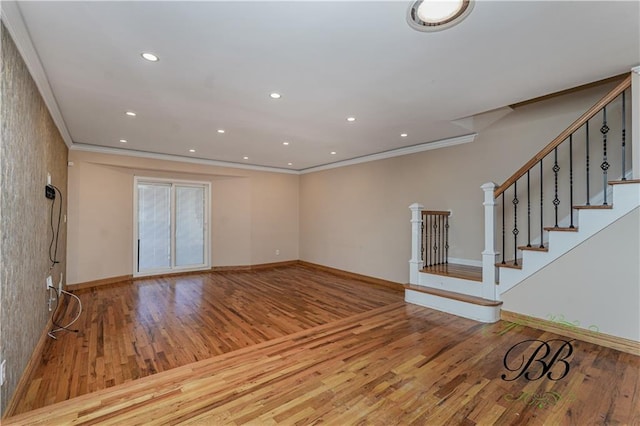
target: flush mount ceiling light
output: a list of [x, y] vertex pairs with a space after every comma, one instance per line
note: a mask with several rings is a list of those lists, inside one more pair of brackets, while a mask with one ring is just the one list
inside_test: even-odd
[[349, 117], [346, 119], [348, 122], [352, 122], [356, 121], [356, 118], [355, 117]]
[[142, 58], [143, 58], [148, 61], [152, 62], [156, 62], [159, 61], [159, 57], [154, 54], [149, 52], [145, 52], [141, 54]]
[[290, 162], [288, 164], [287, 162], [288, 166], [292, 166], [293, 164], [294, 163]]
[[191, 153], [195, 153], [197, 151], [194, 149], [189, 149], [190, 154]]
[[330, 154], [332, 155], [336, 155], [337, 153], [334, 151], [333, 150]]
[[124, 113], [128, 116], [135, 117], [137, 114], [135, 112], [131, 111], [126, 111], [126, 113]]
[[289, 144], [289, 142], [288, 141], [284, 141], [283, 144], [283, 145], [288, 146]]
[[127, 140], [125, 139], [120, 139], [119, 142], [123, 143], [127, 143]]
[[220, 134], [224, 134], [225, 132], [225, 130], [223, 129], [219, 129], [216, 131]]
[[281, 94], [274, 92], [269, 95], [272, 99], [279, 99], [281, 98]]
[[473, 0], [418, 0], [413, 3], [408, 10], [407, 21], [411, 27], [419, 31], [431, 32], [443, 30], [451, 27], [457, 24], [467, 17], [473, 7]]
[[403, 137], [403, 138], [408, 136], [408, 134], [406, 133], [401, 133], [400, 136]]
[[248, 156], [244, 156], [243, 158], [244, 160], [248, 160], [250, 158]]

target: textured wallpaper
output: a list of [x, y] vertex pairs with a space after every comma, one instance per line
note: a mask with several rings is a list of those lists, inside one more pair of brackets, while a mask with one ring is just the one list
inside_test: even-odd
[[[48, 171], [52, 177], [52, 183], [62, 191], [64, 196], [63, 214], [66, 214], [67, 162], [68, 150], [51, 118], [42, 98], [6, 28], [0, 24], [1, 44], [0, 113], [1, 120], [0, 149], [0, 334], [0, 360], [6, 359], [7, 382], [2, 386], [0, 405], [3, 414], [38, 341], [46, 327], [50, 313], [47, 307], [48, 293], [45, 288], [46, 276], [52, 275], [54, 283], [58, 283], [60, 276], [66, 269], [66, 224], [62, 222], [58, 251], [59, 264], [50, 270], [49, 247], [51, 237], [50, 218], [51, 200], [46, 199], [44, 194]], [[54, 215], [57, 219], [59, 198], [57, 196]]]

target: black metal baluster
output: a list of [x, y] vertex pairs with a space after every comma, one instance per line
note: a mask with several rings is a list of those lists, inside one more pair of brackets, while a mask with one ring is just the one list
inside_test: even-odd
[[436, 264], [441, 264], [440, 251], [439, 249], [440, 247], [441, 232], [440, 225], [441, 217], [439, 214], [437, 217], [436, 215], [437, 231], [437, 241], [435, 250], [436, 252]]
[[445, 263], [448, 264], [448, 248], [449, 250], [448, 236], [449, 224], [448, 217], [449, 217], [448, 214], [445, 218], [445, 228], [446, 232], [445, 249]]
[[626, 119], [625, 96], [625, 90], [622, 93], [622, 134], [621, 132], [622, 140], [622, 176], [621, 180], [623, 181], [627, 180], [626, 177], [626, 137], [626, 127], [625, 123]]
[[424, 269], [427, 265], [427, 260], [425, 257], [426, 236], [425, 231], [425, 221], [427, 220], [425, 215], [422, 215], [421, 232], [421, 258], [423, 262], [423, 267]]
[[603, 190], [604, 196], [603, 205], [608, 205], [607, 200], [607, 187], [608, 173], [608, 169], [610, 165], [607, 160], [607, 134], [610, 129], [607, 125], [606, 110], [606, 105], [603, 109], [603, 124], [600, 130], [602, 134], [603, 138], [603, 160], [600, 166], [603, 172]]
[[438, 231], [437, 216], [434, 216], [433, 225], [433, 237], [434, 235], [433, 242], [433, 257], [434, 263], [436, 266], [438, 262], [437, 253], [437, 237], [438, 237], [437, 233]]
[[569, 166], [570, 188], [570, 201], [569, 205], [570, 209], [570, 228], [574, 228], [573, 207], [573, 161], [572, 134], [569, 137]]
[[439, 262], [440, 264], [444, 263], [442, 258], [443, 254], [443, 242], [444, 238], [443, 231], [443, 217], [441, 214], [438, 219], [439, 223], [439, 232], [438, 232], [440, 237], [439, 240], [439, 248], [438, 252], [439, 258]]
[[431, 231], [431, 217], [429, 214], [427, 217], [427, 225], [428, 245], [426, 251], [427, 251], [428, 265], [428, 266], [432, 266], [431, 247], [431, 240], [432, 236]]
[[544, 223], [543, 206], [543, 162], [541, 158], [540, 163], [540, 243], [539, 248], [544, 249], [543, 238], [544, 234], [543, 232], [544, 230], [543, 221]]
[[519, 231], [517, 225], [517, 208], [519, 201], [517, 195], [517, 179], [514, 183], [514, 197], [512, 202], [514, 207], [514, 227], [512, 232], [514, 237], [514, 266], [518, 266], [517, 253], [518, 247], [517, 242], [517, 238]]
[[586, 194], [587, 198], [586, 201], [586, 205], [589, 206], [590, 204], [590, 164], [589, 141], [589, 122], [587, 119], [586, 126]]
[[527, 173], [527, 247], [531, 247], [531, 210], [530, 187], [530, 170], [528, 170]]
[[505, 240], [505, 202], [504, 191], [502, 194], [502, 260], [501, 264], [506, 264], [505, 259], [505, 253], [506, 249]]
[[560, 169], [558, 162], [557, 146], [554, 150], [554, 164], [553, 168], [554, 176], [554, 197], [553, 201], [555, 213], [555, 228], [559, 228], [558, 221], [558, 207], [560, 203], [558, 196], [558, 173]]

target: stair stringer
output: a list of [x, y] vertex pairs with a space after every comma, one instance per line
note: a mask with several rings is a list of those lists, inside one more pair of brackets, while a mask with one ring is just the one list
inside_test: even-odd
[[502, 294], [514, 287], [547, 265], [561, 257], [575, 247], [627, 214], [640, 205], [640, 184], [636, 183], [613, 185], [612, 204], [614, 208], [606, 210], [592, 210], [586, 209], [577, 211], [577, 222], [578, 232], [567, 232], [549, 231], [548, 252], [522, 251], [522, 269], [500, 268], [498, 292]]

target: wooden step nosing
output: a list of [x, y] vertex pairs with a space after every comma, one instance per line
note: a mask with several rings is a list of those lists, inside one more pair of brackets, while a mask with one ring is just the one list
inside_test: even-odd
[[640, 179], [628, 179], [624, 180], [620, 180], [612, 181], [608, 181], [608, 185], [612, 185], [629, 184], [636, 184], [640, 183]]
[[548, 245], [544, 247], [534, 246], [529, 247], [527, 246], [519, 246], [518, 249], [524, 251], [529, 251], [544, 252], [548, 252], [549, 250]]
[[482, 306], [488, 306], [490, 307], [502, 305], [503, 301], [495, 301], [465, 294], [451, 291], [438, 289], [430, 287], [410, 284], [405, 284], [405, 289], [440, 297], [455, 300], [466, 303]]
[[580, 210], [609, 210], [613, 208], [613, 204], [608, 204], [610, 205], [581, 205], [573, 206], [573, 209]]
[[550, 231], [561, 232], [578, 232], [578, 227], [571, 228], [569, 227], [545, 227], [544, 230], [547, 231], [552, 232]]
[[494, 265], [497, 267], [504, 268], [517, 269], [521, 270], [522, 268], [522, 259], [518, 259], [519, 264], [518, 265], [514, 265], [513, 260], [509, 261], [506, 261], [506, 263], [499, 262]]

